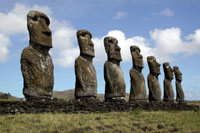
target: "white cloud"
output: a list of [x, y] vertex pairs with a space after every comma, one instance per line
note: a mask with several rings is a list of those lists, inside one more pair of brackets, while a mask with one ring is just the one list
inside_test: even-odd
[[[147, 56], [152, 55], [156, 57], [160, 62], [169, 61], [169, 62], [174, 60], [177, 54], [181, 54], [187, 56], [200, 52], [200, 29], [197, 29], [196, 32], [185, 37], [185, 41], [181, 37], [181, 29], [172, 27], [167, 29], [155, 29], [150, 32], [150, 38], [148, 39], [141, 36], [135, 36], [128, 38], [126, 36], [122, 31], [116, 30], [109, 31], [105, 36], [98, 38], [93, 36], [93, 40], [95, 47], [95, 55], [94, 62], [104, 63], [107, 57], [104, 49], [103, 38], [106, 36], [111, 36], [116, 37], [118, 41], [121, 48], [121, 52], [123, 61], [127, 62], [131, 62], [130, 47], [132, 45], [138, 45], [140, 48], [145, 61]], [[59, 65], [65, 67], [72, 67], [74, 63], [75, 58], [79, 55], [79, 51], [78, 44], [76, 38], [76, 30], [71, 24], [66, 21], [61, 21], [56, 19], [52, 17], [52, 11], [48, 7], [35, 5], [33, 7], [29, 7], [25, 5], [20, 4], [16, 4], [14, 8], [10, 12], [6, 13], [0, 13], [0, 20], [2, 24], [0, 27], [0, 33], [1, 37], [0, 42], [2, 53], [4, 53], [1, 57], [1, 62], [6, 60], [9, 52], [8, 47], [11, 43], [9, 37], [12, 35], [24, 33], [28, 33], [26, 25], [26, 16], [28, 12], [32, 9], [39, 10], [47, 14], [50, 18], [51, 22], [50, 27], [52, 31], [53, 35], [53, 48], [51, 52], [54, 62]], [[116, 18], [119, 19], [128, 14], [125, 12], [118, 12]]]
[[155, 53], [159, 58], [160, 61], [172, 61], [175, 59], [170, 55], [176, 54], [182, 52], [183, 49], [180, 47], [184, 47], [181, 45], [184, 45], [182, 40], [181, 37], [181, 30], [178, 28], [170, 28], [168, 29], [163, 30], [161, 29], [156, 29], [150, 32], [151, 39], [153, 40], [154, 47]]
[[68, 67], [73, 65], [72, 57], [73, 59], [77, 54], [78, 49], [77, 47], [75, 51], [73, 47], [72, 47], [75, 42], [76, 38], [75, 33], [75, 29], [69, 24], [65, 21], [59, 21], [52, 17], [51, 18], [52, 13], [51, 9], [46, 6], [44, 6], [34, 5], [33, 7], [29, 7], [25, 5], [21, 4], [16, 4], [15, 6], [10, 12], [6, 13], [0, 13], [0, 19], [1, 23], [0, 28], [0, 47], [1, 45], [0, 53], [1, 57], [0, 58], [0, 62], [5, 62], [9, 53], [8, 44], [10, 44], [10, 36], [12, 36], [18, 34], [23, 34], [26, 36], [22, 39], [27, 41], [28, 37], [27, 22], [26, 18], [27, 14], [30, 10], [38, 10], [42, 12], [43, 12], [49, 16], [51, 21], [50, 26], [51, 29], [53, 34], [53, 47], [54, 47], [51, 52], [51, 53], [55, 59], [55, 63], [60, 65], [64, 67]]
[[6, 13], [0, 13], [0, 23], [1, 21], [0, 29], [0, 33], [7, 35], [12, 35], [22, 33], [27, 33], [27, 27], [26, 16], [28, 12], [32, 9], [39, 10], [46, 13], [50, 15], [51, 13], [50, 9], [49, 8], [45, 6], [41, 6], [35, 5], [32, 7], [28, 7], [22, 4], [16, 4], [15, 6], [10, 12]]
[[0, 23], [1, 21], [0, 28], [0, 53], [0, 62], [4, 62], [8, 59], [9, 51], [8, 47], [11, 43], [10, 38], [10, 36], [18, 34], [24, 34], [27, 36], [28, 31], [27, 28], [26, 16], [29, 11], [33, 9], [35, 10], [39, 10], [49, 15], [51, 15], [51, 12], [49, 8], [45, 6], [41, 6], [35, 5], [33, 7], [29, 7], [22, 4], [16, 4], [14, 8], [9, 12], [8, 13], [4, 13], [0, 12]]
[[142, 53], [145, 59], [149, 54], [154, 54], [151, 52], [152, 50], [153, 49], [148, 46], [149, 45], [146, 39], [142, 37], [138, 36], [133, 37], [129, 38], [126, 38], [125, 34], [121, 31], [114, 30], [116, 31], [110, 31], [107, 36], [112, 36], [116, 38], [117, 38], [119, 46], [121, 47], [121, 54], [124, 62], [125, 61], [131, 61], [131, 57], [132, 59], [130, 52], [130, 47], [131, 45], [135, 45], [139, 46], [142, 50]]
[[[136, 36], [128, 38], [125, 35], [122, 31], [117, 30], [109, 31], [107, 35], [106, 36], [112, 36], [116, 38], [117, 38], [119, 46], [121, 47], [121, 52], [123, 60], [123, 61], [127, 62], [131, 62], [130, 45], [135, 45], [139, 46], [141, 50], [141, 54], [143, 55], [145, 63], [146, 61], [146, 57], [152, 55], [156, 57], [159, 62], [171, 62], [175, 60], [176, 60], [176, 55], [179, 54], [185, 56], [191, 55], [196, 53], [200, 53], [200, 30], [196, 30], [194, 34], [189, 34], [191, 35], [186, 36], [186, 40], [181, 39], [181, 30], [178, 28], [170, 28], [168, 29], [163, 29], [165, 30], [160, 29], [156, 29], [150, 32], [150, 39], [147, 39], [141, 36]], [[94, 61], [97, 62], [101, 62], [99, 63], [105, 62], [105, 61], [107, 57], [105, 52], [103, 43], [103, 39], [105, 36], [104, 36], [100, 38], [94, 38], [93, 41], [95, 45], [95, 51], [96, 55]]]
[[2, 34], [0, 34], [0, 62], [5, 62], [7, 60], [9, 52], [8, 47], [10, 43], [10, 39], [6, 36], [5, 36]]
[[[130, 46], [133, 45], [138, 45], [142, 50], [141, 54], [142, 53], [144, 57], [145, 58], [150, 55], [154, 55], [153, 51], [151, 47], [149, 47], [149, 45], [146, 39], [142, 37], [138, 36], [130, 38], [126, 38], [125, 34], [121, 31], [117, 30], [112, 30], [114, 31], [109, 31], [107, 35], [106, 36], [112, 36], [118, 39], [118, 44], [121, 48], [121, 53], [123, 61], [128, 62], [130, 62], [132, 59], [130, 52]], [[105, 36], [101, 37], [102, 38], [96, 38], [92, 39], [94, 43], [95, 49], [95, 55], [94, 62], [100, 63], [104, 63], [107, 59], [107, 57], [104, 46], [103, 41], [103, 40]]]
[[[58, 56], [56, 56], [58, 57], [54, 59], [55, 63], [63, 67], [73, 67], [74, 65], [75, 58], [78, 57], [79, 53], [79, 48], [75, 47], [71, 47], [73, 48], [61, 50]], [[58, 55], [58, 52], [57, 53]]]
[[[59, 49], [57, 50], [61, 50], [71, 48], [74, 43], [76, 39], [76, 30], [72, 27], [67, 24], [67, 22], [61, 22], [61, 23], [57, 21], [54, 25], [52, 29], [54, 31], [53, 34], [53, 42], [54, 48]], [[56, 21], [51, 22], [53, 23]]]
[[181, 29], [177, 28], [170, 28], [168, 29], [163, 30], [159, 29], [156, 29], [150, 32], [150, 35], [153, 41], [154, 41], [155, 53], [159, 58], [162, 61], [172, 61], [175, 59], [175, 55], [178, 54], [182, 54], [183, 56], [187, 56], [198, 53], [200, 52], [200, 29], [196, 30], [194, 34], [189, 34], [191, 35], [186, 36], [186, 40], [183, 40], [181, 37]]
[[165, 9], [159, 13], [161, 14], [159, 15], [170, 16], [174, 16], [175, 14], [175, 12], [173, 10], [169, 9]]
[[[54, 19], [52, 22], [52, 27], [51, 25], [53, 32], [53, 37], [52, 35], [53, 43], [52, 55], [54, 59], [54, 61], [55, 63], [63, 67], [72, 67], [74, 63], [75, 58], [79, 55], [79, 51], [78, 44], [77, 45], [76, 42], [76, 30], [70, 25], [65, 21], [60, 22], [60, 21]], [[74, 45], [76, 44], [76, 46]]]
[[127, 16], [127, 12], [122, 12], [118, 11], [115, 17], [113, 18], [117, 20], [118, 20], [122, 18], [123, 17]]

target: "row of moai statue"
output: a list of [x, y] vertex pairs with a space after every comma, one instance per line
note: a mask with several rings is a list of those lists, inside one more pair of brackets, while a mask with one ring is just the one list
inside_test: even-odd
[[[39, 99], [51, 99], [53, 90], [54, 81], [54, 77], [53, 70], [54, 68], [51, 57], [49, 53], [50, 48], [52, 48], [52, 36], [51, 31], [49, 28], [50, 21], [47, 15], [43, 13], [38, 11], [33, 10], [28, 13], [27, 18], [27, 25], [29, 33], [30, 39], [29, 46], [24, 49], [21, 56], [21, 69], [24, 81], [23, 93], [26, 99], [26, 100]], [[75, 99], [96, 98], [97, 92], [97, 85], [96, 72], [92, 61], [95, 56], [94, 45], [91, 39], [92, 38], [92, 34], [86, 30], [79, 30], [77, 33], [77, 37], [80, 50], [80, 55], [76, 58], [75, 63], [75, 73], [76, 77], [75, 90]], [[120, 66], [122, 59], [117, 39], [113, 37], [104, 37], [104, 43], [105, 51], [107, 54], [107, 60], [104, 65], [105, 93], [105, 100], [125, 99], [125, 89], [126, 87], [124, 79], [122, 70]], [[144, 66], [143, 61], [143, 57], [140, 53], [140, 48], [137, 46], [131, 46], [130, 50], [132, 57], [133, 66], [130, 71], [131, 85], [131, 89], [129, 99], [130, 102], [143, 101], [148, 101], [146, 90], [144, 77], [142, 73], [142, 70]], [[184, 102], [184, 95], [181, 84], [182, 78], [182, 74], [177, 66], [172, 69], [168, 63], [164, 63], [163, 66], [165, 75], [164, 84], [164, 101], [174, 101], [174, 94], [171, 82], [173, 78], [173, 70], [176, 78], [176, 86], [177, 96], [176, 100], [179, 102]], [[150, 72], [148, 76], [149, 101], [161, 101], [161, 91], [158, 79], [160, 72], [160, 65], [153, 56], [148, 56], [147, 60], [149, 67]]]

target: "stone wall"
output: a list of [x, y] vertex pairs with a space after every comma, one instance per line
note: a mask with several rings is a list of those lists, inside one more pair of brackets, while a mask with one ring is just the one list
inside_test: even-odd
[[130, 111], [139, 108], [146, 111], [157, 111], [161, 110], [165, 111], [174, 110], [184, 110], [182, 111], [190, 110], [194, 110], [195, 108], [199, 108], [199, 106], [192, 105], [188, 105], [185, 103], [178, 103], [180, 104], [169, 102], [154, 102], [146, 103], [144, 102], [130, 103], [123, 101], [112, 101], [102, 102], [95, 100], [88, 100], [82, 101], [72, 100], [68, 102], [54, 101], [34, 101], [30, 102], [20, 101], [14, 101], [6, 102], [4, 101], [0, 102], [0, 114], [6, 114], [27, 113], [43, 113], [47, 112], [58, 113], [98, 113], [112, 112], [116, 111], [119, 112], [126, 111]]

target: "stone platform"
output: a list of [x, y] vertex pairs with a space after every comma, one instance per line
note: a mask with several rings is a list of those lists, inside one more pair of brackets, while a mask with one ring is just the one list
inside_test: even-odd
[[86, 100], [80, 101], [76, 100], [72, 100], [68, 102], [63, 102], [55, 100], [49, 101], [33, 101], [29, 102], [23, 101], [14, 101], [6, 102], [4, 101], [0, 102], [0, 114], [6, 114], [27, 113], [43, 113], [47, 112], [58, 113], [96, 113], [115, 112], [130, 111], [139, 108], [142, 110], [149, 111], [181, 111], [194, 110], [195, 108], [199, 108], [199, 106], [192, 105], [188, 105], [185, 103], [177, 104], [179, 103], [165, 102], [145, 102], [129, 103], [125, 101], [121, 100], [115, 101], [106, 101], [102, 102], [97, 100]]

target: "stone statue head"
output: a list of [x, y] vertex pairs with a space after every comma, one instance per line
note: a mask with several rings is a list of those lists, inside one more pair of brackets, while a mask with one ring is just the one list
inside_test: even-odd
[[83, 55], [87, 55], [93, 57], [95, 56], [94, 49], [94, 45], [91, 39], [92, 37], [91, 33], [89, 31], [85, 30], [78, 30], [77, 33], [77, 37], [80, 50], [80, 54]]
[[164, 62], [166, 63], [163, 63], [164, 72], [165, 74], [165, 78], [171, 80], [174, 78], [173, 75], [173, 69], [171, 68], [169, 63], [168, 62]]
[[113, 59], [119, 61], [121, 61], [122, 60], [120, 50], [121, 52], [121, 48], [118, 46], [118, 42], [116, 38], [112, 37], [108, 36], [110, 37], [105, 37], [104, 40], [104, 44], [105, 50], [109, 59]]
[[31, 10], [27, 15], [27, 25], [29, 33], [30, 39], [30, 43], [37, 44], [48, 47], [52, 48], [52, 39], [51, 30], [49, 28], [50, 21], [47, 15], [39, 11], [33, 10]]
[[182, 81], [182, 73], [180, 71], [178, 66], [174, 66], [174, 71], [176, 80], [181, 81]]
[[147, 59], [148, 64], [150, 72], [150, 73], [158, 75], [160, 74], [160, 64], [157, 62], [155, 57], [153, 56], [148, 56]]
[[140, 53], [140, 48], [138, 46], [134, 45], [132, 46], [130, 46], [130, 51], [132, 56], [133, 66], [137, 67], [137, 68], [142, 70], [144, 66], [143, 59], [143, 57]]

